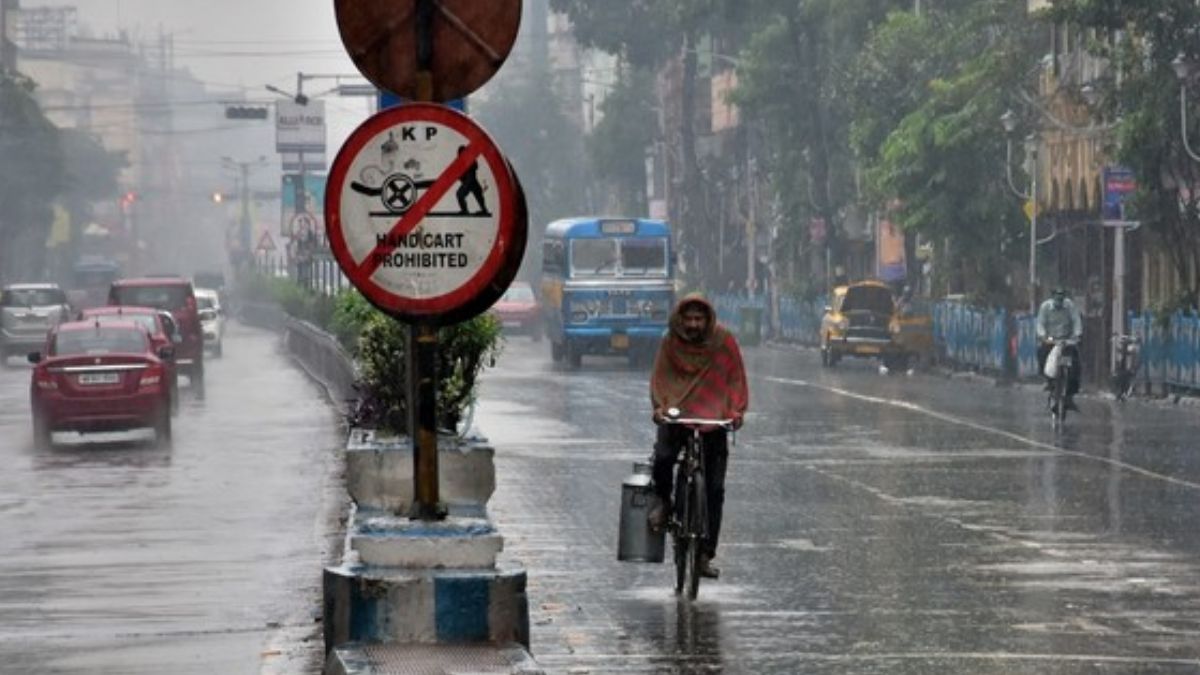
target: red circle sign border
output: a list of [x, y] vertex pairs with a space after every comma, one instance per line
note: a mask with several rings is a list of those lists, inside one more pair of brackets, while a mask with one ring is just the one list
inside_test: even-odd
[[[381, 309], [403, 320], [436, 320], [469, 304], [482, 293], [501, 271], [506, 261], [505, 249], [509, 247], [516, 227], [515, 218], [518, 208], [514, 184], [507, 160], [486, 131], [469, 117], [442, 105], [423, 103], [411, 103], [381, 111], [365, 121], [350, 135], [337, 154], [328, 176], [325, 204], [325, 226], [331, 250], [337, 262], [350, 281], [370, 301]], [[403, 123], [430, 122], [444, 125], [467, 137], [468, 144], [483, 143], [484, 147], [479, 156], [488, 163], [497, 182], [497, 211], [499, 220], [496, 241], [478, 272], [458, 289], [440, 296], [422, 299], [404, 298], [384, 288], [370, 278], [375, 270], [362, 273], [359, 261], [354, 260], [343, 234], [344, 225], [341, 218], [341, 204], [345, 181], [351, 165], [368, 142], [390, 128]]]

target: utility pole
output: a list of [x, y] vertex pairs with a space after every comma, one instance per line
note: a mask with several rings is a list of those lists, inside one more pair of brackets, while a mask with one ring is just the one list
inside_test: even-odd
[[16, 70], [16, 47], [9, 35], [13, 32], [13, 27], [10, 23], [10, 15], [14, 13], [19, 6], [19, 0], [0, 0], [0, 64], [4, 73], [9, 73]]
[[236, 161], [229, 157], [221, 157], [222, 161], [228, 166], [238, 170], [240, 211], [238, 240], [243, 264], [248, 264], [253, 256], [253, 246], [251, 229], [250, 200], [251, 196], [249, 178], [251, 167], [265, 163], [265, 156], [253, 161]]

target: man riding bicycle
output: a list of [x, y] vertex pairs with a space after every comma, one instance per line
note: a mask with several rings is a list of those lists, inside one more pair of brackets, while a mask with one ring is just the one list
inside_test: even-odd
[[[730, 419], [734, 430], [741, 427], [748, 404], [748, 387], [740, 350], [735, 337], [717, 321], [713, 306], [699, 294], [690, 294], [681, 299], [670, 317], [669, 329], [660, 344], [655, 360], [650, 386], [653, 419], [658, 426], [653, 465], [653, 482], [658, 501], [649, 514], [650, 528], [661, 532], [671, 511], [674, 466], [689, 431], [682, 426], [662, 424], [667, 409], [680, 409], [685, 417], [707, 419]], [[720, 573], [710, 562], [715, 557], [721, 523], [728, 449], [726, 432], [723, 428], [702, 429], [707, 499], [708, 527], [699, 563], [700, 575], [716, 579]]]
[[[1056, 341], [1070, 340], [1077, 343], [1082, 337], [1082, 321], [1080, 311], [1068, 296], [1066, 289], [1058, 286], [1053, 292], [1051, 297], [1042, 303], [1038, 311], [1036, 321], [1036, 331], [1038, 342], [1038, 371], [1044, 373], [1045, 363]], [[1064, 404], [1067, 410], [1078, 410], [1073, 400], [1080, 387], [1080, 367], [1071, 368], [1067, 386], [1066, 399]], [[1077, 346], [1069, 346], [1075, 353], [1074, 363], [1079, 364]], [[1053, 379], [1047, 378], [1046, 389], [1050, 390], [1053, 386]]]

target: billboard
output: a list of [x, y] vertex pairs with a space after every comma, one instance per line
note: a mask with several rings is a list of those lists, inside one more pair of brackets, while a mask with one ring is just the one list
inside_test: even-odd
[[295, 238], [308, 234], [324, 237], [324, 205], [326, 178], [324, 175], [304, 174], [304, 189], [300, 190], [301, 178], [299, 174], [286, 174], [282, 176], [281, 199], [282, 208], [281, 219], [281, 233], [284, 237]]
[[1137, 185], [1133, 171], [1125, 167], [1112, 166], [1103, 168], [1103, 187], [1102, 221], [1115, 222], [1134, 220], [1126, 205], [1136, 191]]
[[276, 119], [276, 137], [277, 153], [325, 153], [326, 143], [325, 102], [319, 99], [310, 99], [303, 105], [291, 100], [281, 100], [275, 103]]

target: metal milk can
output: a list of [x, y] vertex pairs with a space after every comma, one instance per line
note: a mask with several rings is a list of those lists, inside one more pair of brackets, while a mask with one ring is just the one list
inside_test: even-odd
[[665, 547], [665, 531], [653, 533], [649, 527], [648, 518], [649, 511], [658, 500], [651, 487], [652, 473], [652, 466], [650, 462], [634, 462], [634, 473], [625, 479], [622, 486], [618, 544], [618, 561], [663, 563]]

